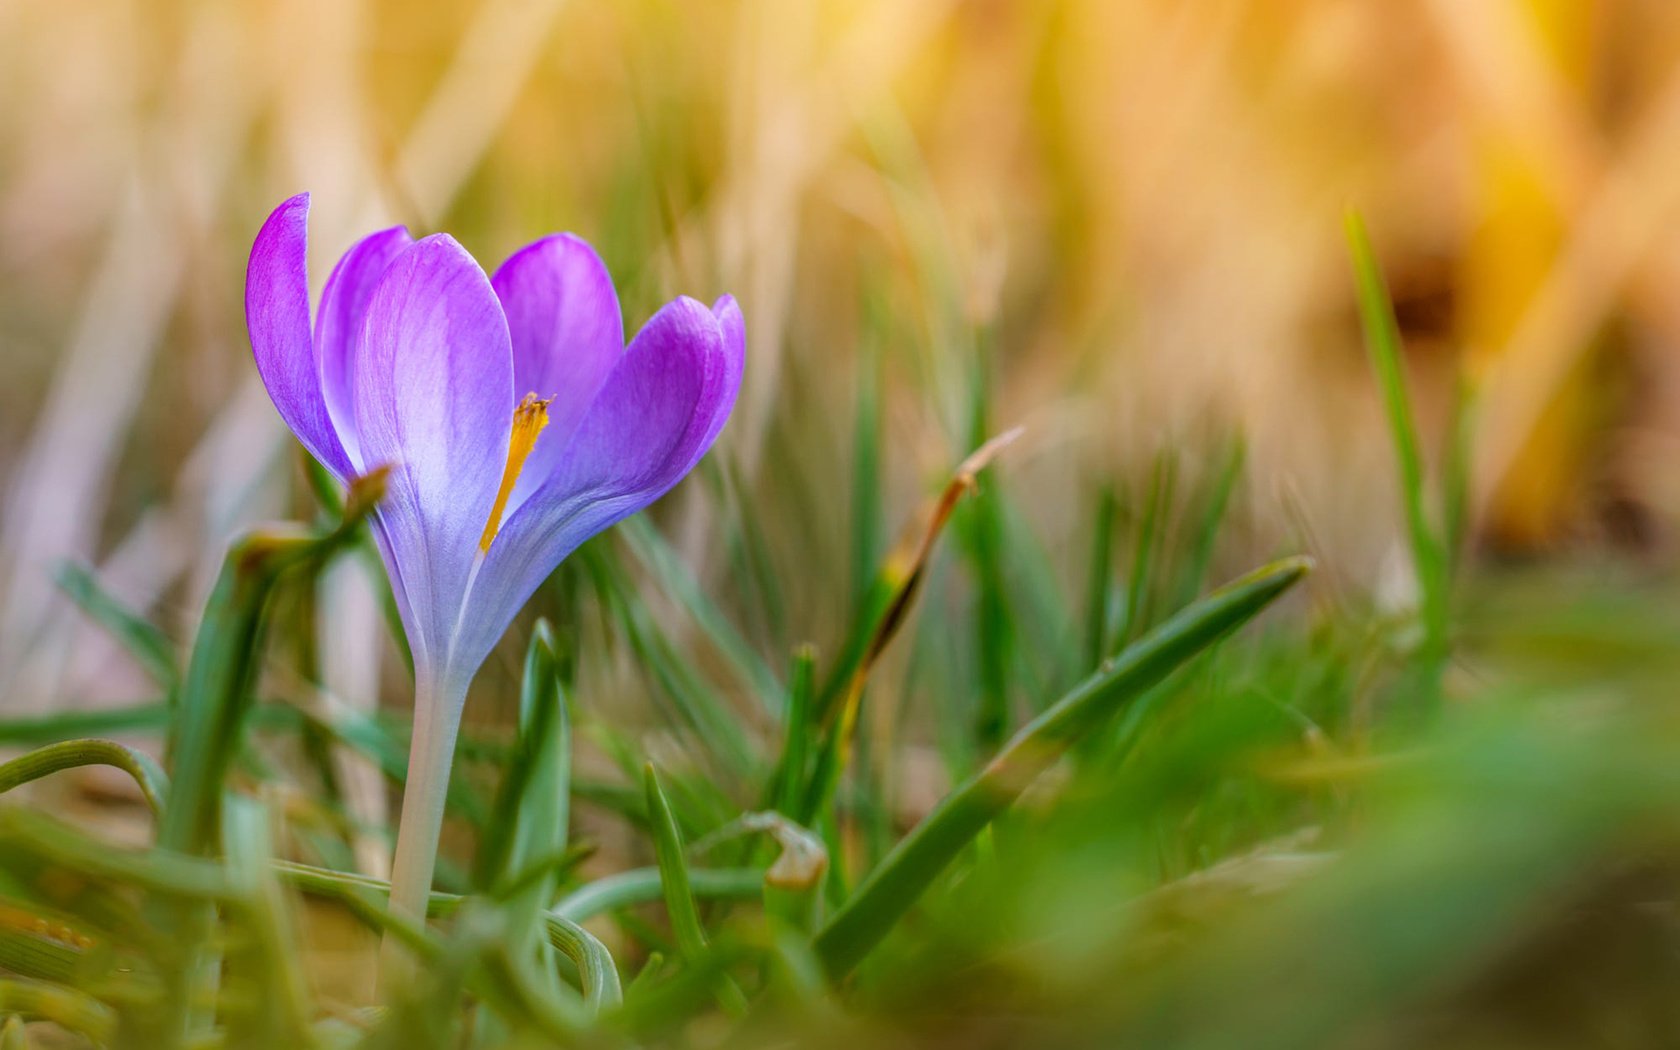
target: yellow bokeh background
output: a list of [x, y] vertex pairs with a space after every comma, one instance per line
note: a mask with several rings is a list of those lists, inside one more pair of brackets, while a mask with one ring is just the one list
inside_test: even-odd
[[[86, 559], [138, 607], [194, 610], [227, 535], [245, 521], [297, 510], [284, 437], [249, 364], [240, 305], [245, 250], [267, 209], [301, 188], [314, 192], [312, 263], [317, 286], [339, 250], [381, 223], [453, 232], [489, 266], [539, 234], [569, 228], [597, 242], [618, 279], [632, 328], [671, 294], [738, 295], [750, 322], [748, 385], [723, 445], [783, 547], [818, 563], [845, 550], [843, 524], [822, 514], [822, 493], [849, 470], [847, 428], [860, 362], [878, 360], [885, 383], [891, 494], [907, 506], [966, 448], [966, 379], [978, 361], [993, 381], [992, 422], [1030, 428], [1011, 474], [1053, 551], [1076, 535], [1085, 505], [1069, 495], [1103, 471], [1141, 472], [1162, 447], [1240, 431], [1248, 441], [1250, 512], [1276, 534], [1305, 526], [1339, 569], [1376, 572], [1401, 547], [1392, 460], [1359, 336], [1340, 220], [1350, 206], [1366, 217], [1395, 291], [1427, 452], [1438, 459], [1458, 383], [1473, 390], [1474, 536], [1485, 549], [1545, 552], [1632, 537], [1660, 553], [1678, 499], [1680, 307], [1680, 8], [1665, 0], [1197, 0], [884, 0], [267, 2], [13, 0], [0, 6], [0, 569], [0, 648], [45, 662], [55, 683], [84, 639], [55, 609], [45, 568], [64, 557]], [[703, 560], [703, 521], [685, 546]]]

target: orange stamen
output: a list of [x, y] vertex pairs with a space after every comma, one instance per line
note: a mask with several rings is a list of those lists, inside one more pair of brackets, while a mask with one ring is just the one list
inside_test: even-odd
[[540, 433], [548, 424], [547, 408], [552, 399], [540, 399], [533, 393], [526, 395], [515, 409], [507, 461], [498, 491], [479, 543], [481, 553], [487, 554], [491, 544], [498, 532], [506, 505], [516, 484], [525, 461], [531, 452]]

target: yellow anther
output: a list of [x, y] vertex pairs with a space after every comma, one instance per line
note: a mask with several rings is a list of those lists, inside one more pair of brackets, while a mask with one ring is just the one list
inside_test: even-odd
[[540, 433], [548, 424], [547, 408], [552, 399], [540, 399], [532, 392], [526, 395], [515, 409], [507, 461], [499, 488], [479, 543], [481, 553], [487, 553], [498, 531], [507, 502], [517, 482], [524, 463], [532, 450]]

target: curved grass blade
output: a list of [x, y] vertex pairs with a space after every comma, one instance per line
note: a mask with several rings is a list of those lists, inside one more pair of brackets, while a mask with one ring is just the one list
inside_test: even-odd
[[981, 771], [944, 798], [928, 816], [899, 843], [817, 935], [813, 944], [818, 958], [831, 979], [842, 979], [871, 951], [958, 853], [1076, 741], [1104, 722], [1121, 705], [1137, 697], [1182, 664], [1259, 613], [1310, 570], [1310, 560], [1291, 557], [1236, 580], [1183, 611], [1114, 658], [1015, 735], [1002, 751]]
[[155, 817], [163, 810], [168, 788], [168, 778], [151, 757], [115, 742], [104, 740], [73, 740], [48, 745], [0, 764], [0, 794], [55, 772], [92, 765], [105, 765], [119, 769], [133, 778]]
[[586, 1007], [593, 1013], [618, 1007], [622, 1003], [623, 991], [614, 959], [603, 943], [577, 923], [558, 914], [546, 913], [544, 919], [549, 943], [572, 961], [578, 970]]
[[97, 1045], [105, 1045], [116, 1031], [116, 1016], [109, 1007], [82, 992], [64, 986], [0, 978], [0, 1013], [7, 1014], [17, 1013], [48, 1020], [72, 1032], [83, 1035]]
[[[556, 904], [549, 914], [576, 922], [581, 922], [617, 909], [661, 899], [663, 891], [660, 871], [656, 868], [638, 868], [594, 880], [568, 895]], [[690, 891], [697, 898], [749, 900], [761, 895], [765, 875], [761, 868], [731, 868], [707, 869], [691, 868], [688, 873]]]
[[[303, 892], [345, 904], [359, 917], [377, 929], [389, 929], [403, 936], [410, 947], [423, 954], [434, 950], [428, 934], [418, 926], [391, 915], [383, 903], [389, 893], [389, 882], [360, 874], [334, 871], [288, 861], [275, 861], [275, 874]], [[558, 908], [541, 914], [550, 945], [573, 961], [578, 970], [585, 1004], [593, 1011], [617, 1006], [622, 994], [617, 969], [609, 950], [578, 923], [594, 912], [573, 916]], [[459, 895], [433, 890], [428, 901], [428, 916], [441, 917], [457, 911], [466, 899]], [[655, 899], [659, 896], [658, 872], [647, 868], [648, 884], [651, 891], [629, 903]], [[750, 896], [759, 883], [755, 882], [742, 896]], [[710, 888], [711, 879], [702, 879], [702, 889]], [[762, 873], [752, 873], [762, 880]]]

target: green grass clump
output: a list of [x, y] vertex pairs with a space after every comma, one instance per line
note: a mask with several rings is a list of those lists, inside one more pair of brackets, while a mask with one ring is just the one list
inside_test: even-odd
[[[1408, 402], [1398, 335], [1368, 240], [1350, 224], [1358, 300], [1394, 440], [1417, 602], [1380, 609], [1327, 565], [1327, 583], [1307, 582], [1310, 560], [1288, 555], [1209, 590], [1243, 528], [1244, 449], [1232, 438], [1163, 449], [1142, 484], [1098, 477], [1074, 557], [1037, 538], [978, 368], [956, 431], [972, 449], [889, 542], [878, 363], [871, 357], [855, 396], [849, 532], [829, 631], [802, 643], [785, 619], [814, 570], [791, 572], [738, 498], [714, 525], [737, 571], [724, 587], [695, 577], [657, 516], [640, 518], [580, 550], [552, 579], [513, 673], [517, 706], [463, 735], [449, 807], [456, 830], [424, 926], [387, 913], [388, 884], [352, 865], [358, 827], [332, 778], [332, 755], [353, 753], [402, 784], [405, 723], [304, 703], [279, 683], [321, 571], [340, 558], [364, 558], [376, 477], [326, 504], [317, 527], [261, 530], [233, 546], [182, 666], [168, 637], [76, 569], [62, 586], [149, 673], [157, 699], [128, 709], [0, 723], [0, 741], [26, 750], [0, 765], [0, 794], [78, 766], [106, 765], [133, 779], [149, 811], [145, 845], [124, 845], [9, 799], [0, 802], [0, 1047], [48, 1045], [48, 1028], [125, 1046], [1136, 1045], [1149, 1047], [1661, 1044], [1674, 1029], [1673, 859], [1680, 848], [1680, 726], [1664, 674], [1614, 671], [1673, 667], [1680, 628], [1657, 588], [1571, 579], [1543, 587], [1462, 571], [1463, 451], [1456, 443], [1433, 484]], [[376, 934], [393, 936], [417, 962], [412, 981], [381, 998], [322, 979], [322, 923], [363, 925], [347, 973], [372, 970]], [[163, 768], [134, 746], [97, 738], [149, 734], [165, 742]], [[723, 492], [740, 483], [734, 463], [699, 479]]]

